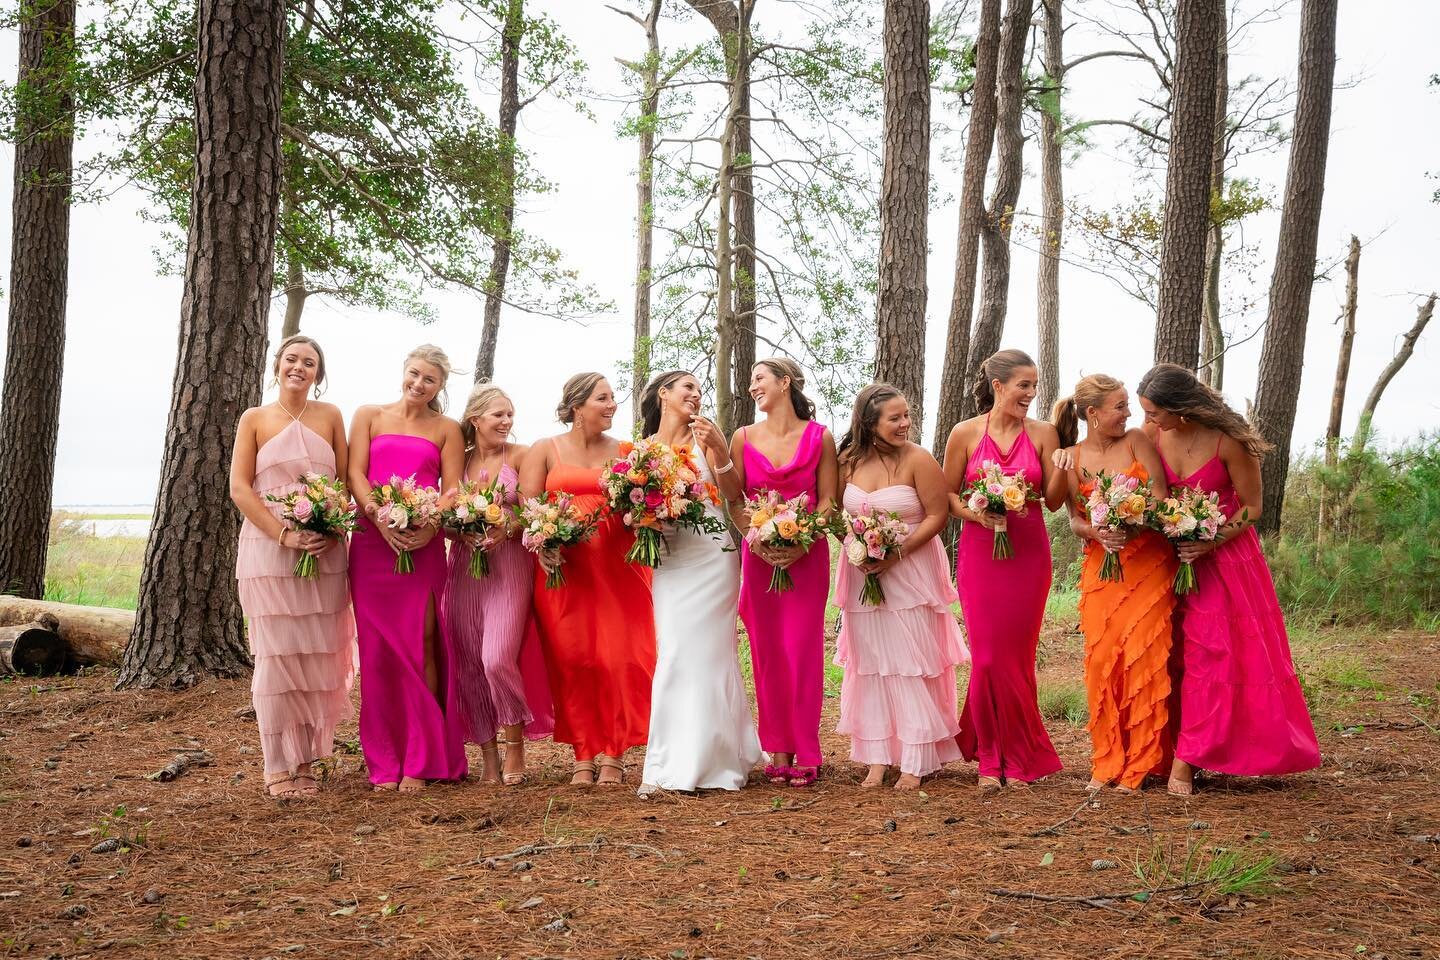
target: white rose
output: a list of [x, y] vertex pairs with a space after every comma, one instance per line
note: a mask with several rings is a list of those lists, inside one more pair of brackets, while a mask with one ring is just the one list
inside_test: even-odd
[[866, 562], [868, 556], [868, 552], [865, 543], [859, 539], [851, 539], [846, 546], [846, 551], [847, 557], [850, 563], [857, 566]]
[[409, 524], [409, 518], [407, 510], [396, 508], [392, 508], [388, 521], [391, 529], [396, 530], [403, 530], [407, 528]]
[[1195, 530], [1197, 523], [1196, 519], [1190, 515], [1184, 515], [1175, 526], [1180, 534], [1188, 534]]

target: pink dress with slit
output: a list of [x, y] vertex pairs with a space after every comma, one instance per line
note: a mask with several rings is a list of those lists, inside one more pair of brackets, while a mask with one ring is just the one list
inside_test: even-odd
[[[349, 693], [355, 670], [355, 624], [350, 608], [345, 547], [338, 543], [319, 557], [317, 576], [303, 579], [292, 574], [300, 551], [282, 547], [247, 519], [240, 530], [236, 572], [240, 601], [247, 620], [250, 645], [255, 664], [252, 679], [252, 695], [267, 774], [295, 771], [307, 773], [310, 762], [331, 756], [336, 723], [352, 715]], [[298, 478], [309, 471], [335, 477], [337, 467], [331, 444], [297, 420], [264, 444], [256, 454], [255, 493], [280, 495], [300, 489]], [[267, 502], [266, 508], [279, 517], [281, 505]]]
[[[352, 535], [350, 551], [351, 588], [357, 625], [362, 693], [358, 734], [372, 784], [398, 783], [404, 777], [425, 780], [459, 780], [467, 771], [455, 659], [443, 620], [446, 565], [444, 538], [437, 535], [424, 547], [413, 552], [414, 571], [405, 575], [393, 572], [396, 556], [371, 521], [362, 515], [359, 529]], [[400, 434], [381, 434], [371, 438], [367, 479], [377, 488], [395, 476], [404, 478], [413, 474], [420, 485], [439, 486], [440, 448], [426, 438]], [[433, 695], [426, 682], [424, 630], [428, 608], [434, 609], [438, 625], [436, 651], [440, 696]]]

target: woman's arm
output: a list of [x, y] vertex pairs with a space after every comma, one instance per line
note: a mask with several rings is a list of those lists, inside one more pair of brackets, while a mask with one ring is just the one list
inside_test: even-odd
[[293, 538], [293, 534], [281, 533], [288, 530], [285, 524], [270, 511], [254, 488], [257, 451], [256, 422], [259, 418], [257, 407], [245, 411], [238, 422], [230, 469], [229, 487], [232, 501], [245, 517], [270, 539], [278, 541], [280, 537]]
[[1226, 435], [1220, 444], [1220, 456], [1230, 474], [1239, 502], [1239, 509], [1220, 530], [1217, 542], [1233, 537], [1259, 521], [1263, 508], [1261, 460], [1250, 455], [1240, 443]]
[[1026, 430], [1033, 430], [1032, 438], [1039, 437], [1037, 446], [1042, 472], [1042, 495], [1046, 508], [1051, 511], [1057, 511], [1069, 500], [1072, 471], [1062, 471], [1056, 468], [1052, 462], [1054, 451], [1060, 447], [1058, 432], [1052, 424], [1039, 421], [1033, 421], [1026, 424]]
[[465, 446], [458, 422], [451, 418], [442, 416], [440, 490], [442, 494], [442, 500], [450, 500], [452, 492], [457, 490], [465, 465]]
[[553, 453], [553, 440], [548, 438], [539, 441], [528, 449], [521, 463], [517, 466], [519, 497], [523, 500], [539, 496], [544, 493], [546, 476], [550, 467], [550, 460]]
[[368, 478], [368, 464], [371, 435], [371, 426], [376, 408], [371, 405], [358, 408], [352, 421], [348, 446], [348, 463], [346, 478], [353, 498], [364, 514], [373, 521], [376, 508], [370, 501], [371, 487]]
[[835, 441], [829, 429], [825, 428], [822, 435], [822, 450], [817, 469], [817, 492], [819, 500], [816, 509], [821, 514], [828, 513], [837, 507], [839, 494], [839, 474], [838, 459]]
[[348, 445], [343, 415], [337, 406], [327, 404], [328, 410], [330, 440], [336, 463], [336, 478], [344, 482], [348, 475]]
[[1169, 496], [1169, 489], [1163, 464], [1155, 447], [1149, 436], [1143, 430], [1130, 430], [1127, 437], [1134, 455], [1144, 468], [1151, 479], [1151, 491], [1156, 498], [1163, 499]]
[[950, 519], [950, 494], [945, 477], [940, 465], [930, 453], [922, 447], [915, 445], [911, 456], [913, 468], [913, 484], [925, 512], [925, 517], [910, 533], [903, 545], [903, 551], [911, 554], [942, 531]]

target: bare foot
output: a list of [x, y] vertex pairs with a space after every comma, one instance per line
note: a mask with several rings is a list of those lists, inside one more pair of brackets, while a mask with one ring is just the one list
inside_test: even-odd
[[1025, 791], [1031, 789], [1031, 783], [1024, 781], [1011, 779], [1007, 784], [1010, 789], [1018, 791]]
[[295, 799], [301, 796], [312, 795], [316, 792], [313, 779], [309, 779], [309, 787], [308, 791], [301, 786], [298, 776], [289, 772], [265, 776], [266, 793], [269, 797], [279, 800], [288, 800]]
[[921, 785], [921, 778], [912, 774], [902, 773], [893, 787], [895, 790], [908, 791], [918, 790]]
[[296, 791], [300, 796], [314, 796], [319, 794], [319, 785], [314, 776], [308, 773], [297, 773], [294, 780]]
[[426, 782], [421, 779], [412, 778], [407, 776], [402, 778], [398, 786], [399, 793], [417, 793], [424, 789]]
[[861, 784], [861, 788], [868, 789], [878, 788], [883, 785], [884, 780], [888, 767], [882, 764], [869, 764], [867, 775]]
[[1176, 758], [1173, 763], [1167, 787], [1167, 792], [1174, 796], [1193, 796], [1193, 783], [1194, 769], [1187, 763]]
[[398, 784], [395, 782], [388, 782], [376, 784], [372, 787], [374, 792], [392, 792], [398, 790]]
[[1002, 786], [1001, 782], [998, 778], [990, 776], [980, 776], [978, 779], [978, 792], [983, 796], [997, 793], [1001, 790]]

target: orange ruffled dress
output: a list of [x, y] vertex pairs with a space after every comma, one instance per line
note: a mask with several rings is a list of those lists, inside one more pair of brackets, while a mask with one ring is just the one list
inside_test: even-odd
[[[1123, 581], [1106, 582], [1098, 578], [1105, 552], [1098, 542], [1087, 541], [1080, 583], [1080, 625], [1085, 638], [1084, 674], [1089, 708], [1089, 730], [1092, 741], [1092, 779], [1137, 789], [1148, 774], [1167, 775], [1173, 751], [1167, 727], [1171, 686], [1168, 664], [1172, 643], [1172, 617], [1176, 602], [1172, 583], [1178, 565], [1172, 546], [1156, 531], [1143, 530], [1122, 549]], [[1137, 459], [1123, 472], [1145, 483], [1149, 478], [1148, 472]], [[1081, 504], [1089, 496], [1094, 482], [1080, 484]]]

